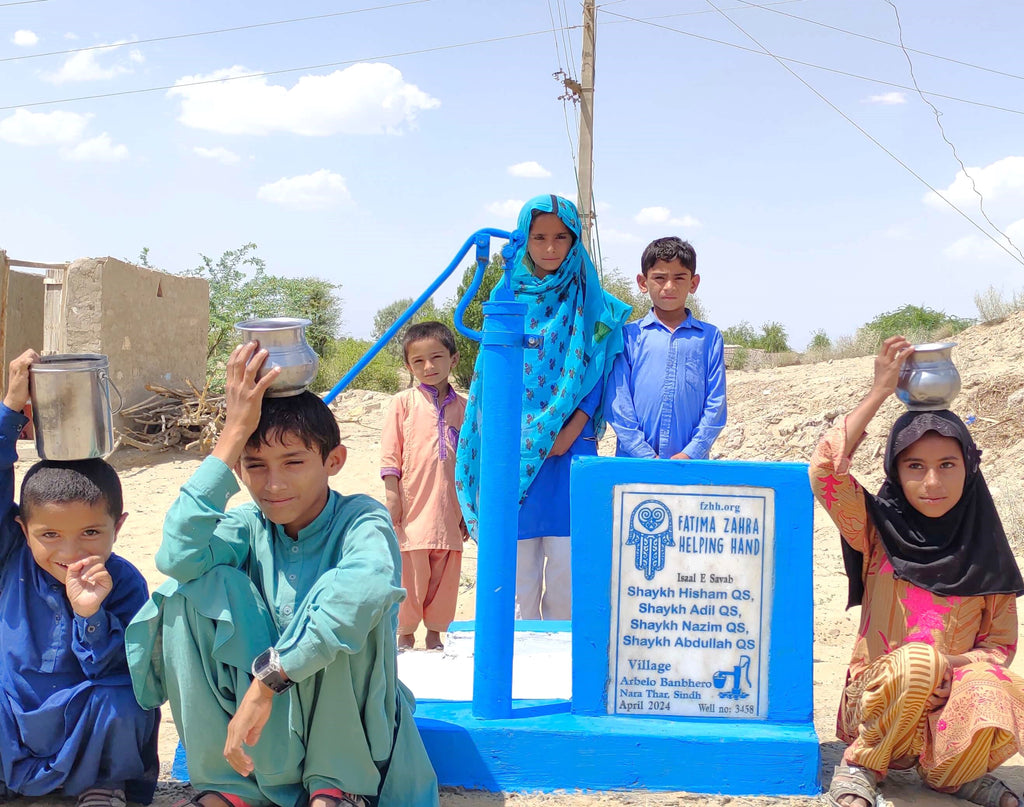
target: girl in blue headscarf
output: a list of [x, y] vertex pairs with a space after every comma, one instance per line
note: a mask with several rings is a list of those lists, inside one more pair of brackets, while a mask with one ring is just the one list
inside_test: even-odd
[[[601, 399], [614, 358], [622, 349], [622, 329], [631, 308], [603, 291], [591, 260], [582, 243], [580, 219], [575, 205], [563, 198], [547, 194], [530, 200], [521, 210], [517, 226], [528, 237], [516, 254], [511, 281], [516, 300], [527, 303], [526, 332], [539, 338], [539, 348], [527, 349], [523, 368], [524, 394], [522, 411], [516, 613], [522, 619], [568, 619], [571, 615], [571, 576], [569, 538], [569, 471], [573, 456], [597, 454], [597, 438], [603, 429]], [[471, 534], [477, 533], [480, 441], [479, 397], [480, 378], [474, 375], [457, 455], [456, 488]]]

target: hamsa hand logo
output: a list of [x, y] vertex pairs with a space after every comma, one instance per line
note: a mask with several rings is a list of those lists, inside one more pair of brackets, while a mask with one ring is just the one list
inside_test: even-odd
[[631, 514], [629, 536], [625, 545], [635, 547], [635, 568], [642, 572], [648, 581], [652, 580], [657, 572], [665, 567], [665, 549], [674, 545], [671, 514], [668, 509], [662, 502], [655, 500], [646, 500], [637, 505]]

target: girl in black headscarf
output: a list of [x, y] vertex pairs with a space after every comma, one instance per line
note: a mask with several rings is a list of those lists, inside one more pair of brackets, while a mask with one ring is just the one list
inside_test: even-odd
[[843, 422], [825, 434], [812, 457], [810, 473], [813, 492], [841, 531], [851, 605], [862, 605], [860, 626], [839, 711], [836, 734], [849, 745], [832, 781], [827, 800], [840, 807], [874, 807], [878, 784], [890, 769], [916, 768], [926, 786], [989, 807], [1024, 807], [1009, 787], [989, 773], [1015, 753], [1024, 738], [1024, 680], [1007, 669], [1017, 646], [1016, 597], [1024, 592], [1024, 584], [981, 471], [980, 453], [963, 422], [950, 411], [908, 412], [897, 420], [889, 435], [884, 462], [886, 478], [877, 495], [868, 494], [848, 473], [852, 454], [882, 403], [895, 391], [900, 367], [914, 349], [904, 337], [886, 339], [875, 361], [874, 382], [868, 394]]

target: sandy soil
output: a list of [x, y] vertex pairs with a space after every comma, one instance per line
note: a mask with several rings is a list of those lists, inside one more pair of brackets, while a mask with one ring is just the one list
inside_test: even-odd
[[[804, 366], [731, 373], [728, 378], [729, 425], [715, 446], [715, 457], [732, 459], [806, 461], [821, 432], [856, 403], [870, 384], [871, 358], [859, 358]], [[960, 346], [953, 353], [963, 378], [963, 390], [954, 407], [961, 416], [975, 415], [973, 431], [985, 453], [984, 472], [1018, 549], [1024, 544], [1024, 509], [1016, 500], [1024, 474], [1024, 426], [1018, 413], [1024, 400], [1024, 313], [1000, 323], [972, 328], [957, 337]], [[827, 784], [843, 750], [834, 733], [835, 712], [857, 623], [858, 611], [844, 612], [846, 584], [843, 576], [837, 533], [822, 510], [815, 507], [815, 642], [814, 651], [815, 723], [822, 745], [822, 781]], [[196, 455], [168, 452], [160, 455], [122, 448], [111, 459], [121, 473], [129, 515], [117, 549], [139, 567], [153, 588], [163, 580], [153, 563], [165, 511], [200, 460]], [[563, 804], [572, 807], [604, 805], [733, 805], [737, 807], [774, 807], [819, 804], [818, 798], [755, 798], [633, 791], [625, 793], [490, 794], [444, 789], [442, 805], [466, 807]], [[364, 492], [381, 499], [384, 491], [378, 475], [378, 449], [382, 408], [388, 396], [351, 390], [340, 397], [335, 406], [350, 460], [333, 485], [343, 493]], [[854, 473], [870, 487], [879, 484], [883, 441], [889, 425], [903, 410], [894, 400], [884, 407], [854, 462]], [[894, 803], [930, 807], [953, 803], [952, 798], [922, 790], [914, 773], [893, 774], [883, 787], [884, 795]], [[160, 748], [165, 770], [155, 804], [165, 807], [181, 799], [187, 789], [170, 781], [167, 775], [178, 737], [166, 708]], [[463, 572], [458, 618], [472, 617], [475, 546], [468, 545]], [[1001, 775], [1019, 794], [1024, 786], [1024, 762], [1016, 755], [1001, 771]], [[31, 443], [21, 443], [22, 459], [16, 469], [20, 476], [36, 456]], [[16, 804], [69, 805], [71, 800], [25, 798]], [[1024, 674], [1024, 659], [1012, 666]], [[607, 438], [602, 445], [602, 454], [610, 450]], [[244, 500], [244, 492], [232, 504]]]

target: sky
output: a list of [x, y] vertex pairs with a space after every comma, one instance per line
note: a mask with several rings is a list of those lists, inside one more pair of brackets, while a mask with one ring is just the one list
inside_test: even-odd
[[[577, 109], [553, 74], [579, 75], [582, 7], [578, 0], [233, 0], [144, 3], [121, 0], [0, 0], [0, 248], [16, 259], [53, 262], [108, 255], [134, 260], [147, 247], [151, 265], [176, 273], [252, 241], [274, 275], [319, 277], [340, 285], [345, 334], [369, 336], [375, 311], [398, 298], [417, 296], [447, 266], [467, 237], [480, 227], [513, 228], [521, 202], [542, 193], [576, 196]], [[974, 295], [993, 287], [1008, 297], [1024, 283], [1024, 148], [1024, 60], [1019, 56], [1024, 4], [1008, 0], [974, 3], [929, 0], [598, 0], [593, 182], [603, 271], [636, 275], [643, 246], [656, 237], [679, 234], [695, 245], [701, 282], [698, 295], [709, 320], [720, 326], [781, 322], [798, 350], [819, 330], [840, 338], [883, 312], [914, 303], [963, 317], [977, 317]], [[458, 272], [436, 297], [440, 303], [453, 293]]]

